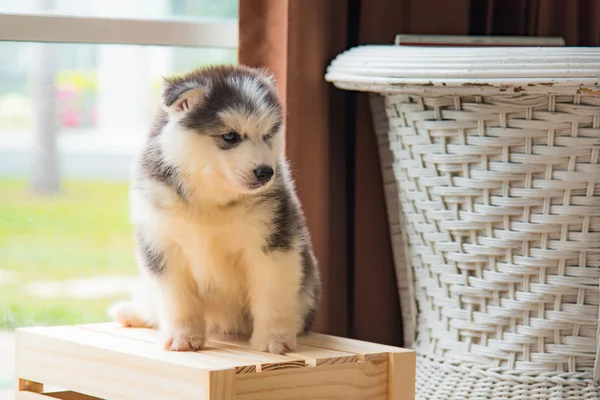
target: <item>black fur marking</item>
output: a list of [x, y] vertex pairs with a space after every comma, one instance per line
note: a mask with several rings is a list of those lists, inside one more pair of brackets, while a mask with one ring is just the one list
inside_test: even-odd
[[278, 119], [277, 121], [271, 128], [265, 137], [265, 141], [269, 147], [270, 148], [272, 148], [273, 144], [273, 138], [280, 133], [281, 127], [282, 127], [282, 123], [281, 119]]
[[218, 116], [218, 113], [228, 109], [238, 110], [248, 114], [253, 114], [257, 112], [256, 105], [252, 99], [247, 98], [241, 94], [238, 87], [232, 85], [226, 80], [220, 80], [213, 83], [210, 90], [205, 98], [201, 107], [197, 107], [190, 111], [182, 121], [182, 125], [189, 129], [207, 131], [213, 129], [217, 129], [222, 126], [222, 122]]
[[140, 165], [143, 172], [151, 179], [164, 184], [172, 188], [182, 200], [186, 199], [185, 190], [183, 184], [178, 175], [178, 171], [176, 167], [168, 164], [164, 161], [160, 147], [149, 145], [145, 150], [140, 159]]
[[301, 334], [305, 335], [309, 333], [315, 320], [317, 311], [316, 307], [311, 307], [304, 316], [304, 321], [303, 328]]
[[267, 253], [275, 251], [291, 251], [294, 239], [300, 236], [303, 231], [302, 217], [299, 210], [285, 187], [280, 184], [271, 191], [265, 194], [265, 202], [273, 202], [276, 204], [274, 218], [272, 222], [272, 229], [271, 233], [267, 239], [267, 243], [264, 247], [264, 252]]
[[310, 251], [307, 245], [303, 244], [301, 251], [301, 259], [302, 269], [303, 275], [301, 285], [301, 290], [303, 290], [306, 286], [313, 274], [313, 270], [316, 268], [316, 264]]
[[238, 146], [242, 143], [244, 139], [239, 140], [234, 142], [228, 142], [223, 139], [222, 136], [215, 136], [214, 138], [217, 145], [221, 150], [229, 150], [234, 148]]
[[269, 135], [274, 136], [280, 132], [282, 125], [282, 121], [279, 119], [271, 129], [270, 128]]
[[[301, 332], [305, 334], [309, 332], [315, 319], [316, 313], [316, 305], [320, 299], [321, 293], [321, 282], [316, 261], [310, 249], [309, 244], [305, 242], [302, 246], [300, 255], [303, 275], [300, 290], [300, 294], [303, 296], [307, 294], [315, 300], [315, 305], [306, 310], [305, 309], [303, 331]], [[308, 240], [306, 236], [304, 240]]]
[[149, 271], [157, 275], [161, 275], [166, 268], [166, 258], [164, 254], [152, 248], [152, 247], [147, 241], [144, 237], [139, 230], [136, 233], [137, 244], [139, 253], [142, 259], [144, 264]]
[[268, 82], [268, 78], [262, 73], [256, 70], [242, 67], [237, 68], [222, 66], [217, 67], [201, 69], [180, 77], [166, 79], [163, 94], [163, 100], [166, 106], [173, 105], [182, 94], [191, 89], [203, 87], [207, 89], [199, 107], [192, 108], [182, 120], [181, 124], [186, 128], [205, 134], [212, 133], [223, 129], [223, 123], [217, 114], [223, 110], [232, 109], [242, 113], [255, 114], [258, 110], [257, 100], [241, 91], [237, 83], [238, 79], [251, 79], [263, 92], [261, 103], [266, 104], [270, 111], [281, 115], [282, 108], [275, 90]]

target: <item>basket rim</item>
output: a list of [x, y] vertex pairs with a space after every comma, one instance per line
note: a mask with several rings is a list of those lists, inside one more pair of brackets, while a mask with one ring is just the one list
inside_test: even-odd
[[378, 45], [362, 45], [350, 49], [337, 56], [327, 69], [325, 79], [342, 89], [388, 93], [434, 93], [447, 94], [456, 92], [467, 93], [574, 93], [588, 95], [600, 95], [600, 49], [576, 47], [450, 47]]

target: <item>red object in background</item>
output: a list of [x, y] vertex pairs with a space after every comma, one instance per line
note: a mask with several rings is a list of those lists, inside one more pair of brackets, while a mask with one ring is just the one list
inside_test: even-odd
[[58, 104], [59, 116], [59, 122], [61, 127], [78, 127], [80, 118], [78, 114], [77, 105], [78, 95], [75, 89], [69, 87], [59, 88], [56, 89], [56, 100], [60, 103]]
[[66, 109], [62, 117], [62, 125], [64, 126], [71, 127], [75, 127], [79, 126], [79, 121], [78, 116], [76, 111], [72, 109]]

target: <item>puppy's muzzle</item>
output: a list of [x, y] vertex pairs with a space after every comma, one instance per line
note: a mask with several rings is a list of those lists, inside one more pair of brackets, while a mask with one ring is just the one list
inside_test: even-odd
[[272, 167], [265, 165], [261, 165], [254, 170], [254, 172], [257, 182], [261, 185], [263, 185], [269, 182], [272, 178], [274, 174], [274, 171]]

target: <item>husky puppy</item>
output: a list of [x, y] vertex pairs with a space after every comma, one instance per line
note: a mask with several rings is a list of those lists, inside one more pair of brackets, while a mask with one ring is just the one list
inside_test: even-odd
[[321, 290], [320, 277], [303, 214], [284, 154], [282, 132], [282, 108], [273, 79], [262, 70], [245, 67], [217, 66], [194, 71], [184, 76], [164, 79], [163, 108], [158, 114], [144, 148], [135, 165], [131, 187], [131, 219], [135, 228], [136, 258], [141, 272], [140, 287], [133, 300], [115, 304], [108, 310], [113, 319], [125, 326], [159, 328], [165, 349], [179, 351], [202, 349], [208, 332], [248, 335], [254, 349], [279, 354], [296, 349], [296, 335], [309, 331], [313, 321]]

